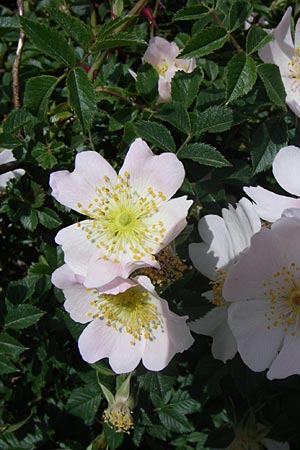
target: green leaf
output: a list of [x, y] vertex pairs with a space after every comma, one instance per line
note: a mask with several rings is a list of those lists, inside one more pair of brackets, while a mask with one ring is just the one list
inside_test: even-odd
[[186, 108], [190, 107], [197, 96], [199, 90], [200, 84], [203, 78], [203, 73], [197, 68], [192, 74], [188, 74], [182, 71], [177, 71], [174, 76], [171, 83], [171, 89], [172, 99], [175, 101], [181, 102]]
[[40, 319], [45, 313], [36, 307], [32, 305], [28, 304], [21, 304], [16, 308], [9, 308], [8, 312], [5, 318], [5, 328], [19, 329], [23, 329], [29, 327], [39, 321]]
[[228, 38], [228, 35], [225, 29], [215, 26], [213, 26], [202, 30], [190, 39], [187, 44], [184, 48], [180, 55], [186, 57], [200, 57], [211, 53], [218, 49], [222, 48]]
[[260, 27], [253, 25], [250, 29], [247, 35], [246, 44], [246, 53], [249, 55], [257, 51], [257, 50], [265, 45], [273, 39], [273, 35], [272, 34], [265, 31]]
[[28, 205], [23, 205], [23, 207], [21, 211], [20, 211], [22, 214], [20, 218], [20, 222], [21, 222], [24, 228], [30, 231], [34, 231], [36, 228], [38, 224], [38, 219], [36, 211]]
[[104, 50], [113, 48], [126, 46], [134, 44], [140, 44], [147, 45], [147, 42], [139, 36], [129, 33], [127, 33], [123, 32], [125, 33], [112, 34], [105, 37], [97, 40], [96, 44], [93, 46], [93, 50]]
[[26, 111], [25, 110], [20, 108], [9, 113], [4, 124], [3, 129], [4, 133], [9, 133], [13, 134], [14, 133], [25, 126], [32, 123], [32, 124], [36, 123], [36, 118], [31, 115], [30, 112]]
[[17, 304], [23, 302], [32, 296], [35, 287], [31, 280], [26, 277], [20, 280], [10, 282], [6, 292], [6, 298], [10, 303]]
[[9, 358], [3, 355], [0, 355], [0, 373], [1, 375], [4, 374], [12, 373], [20, 370], [15, 367], [15, 366], [10, 360]]
[[249, 15], [251, 11], [251, 6], [248, 1], [244, 0], [237, 0], [233, 2], [232, 1], [229, 16], [229, 26], [231, 31], [233, 31], [237, 29], [242, 26], [244, 29], [244, 24]]
[[159, 112], [155, 117], [158, 118], [169, 123], [179, 130], [185, 132], [183, 133], [189, 134], [191, 130], [191, 125], [189, 116], [187, 111], [185, 107], [179, 102], [171, 102], [161, 105]]
[[171, 134], [167, 128], [161, 124], [153, 122], [142, 121], [142, 122], [135, 124], [136, 132], [137, 130], [137, 135], [144, 139], [148, 142], [156, 146], [162, 150], [169, 152], [175, 152], [176, 148], [174, 140]]
[[253, 167], [255, 174], [269, 169], [272, 165], [273, 160], [279, 150], [287, 144], [288, 138], [287, 128], [282, 119], [273, 118], [263, 122], [254, 134], [250, 147]]
[[0, 354], [4, 354], [8, 355], [12, 358], [16, 358], [23, 352], [28, 348], [26, 347], [21, 344], [14, 338], [8, 334], [4, 332], [3, 332], [1, 333], [0, 334]]
[[262, 64], [257, 67], [257, 71], [264, 84], [266, 90], [269, 98], [275, 104], [286, 109], [285, 101], [286, 97], [286, 93], [284, 85], [281, 76], [280, 71], [278, 66], [274, 64]]
[[40, 119], [45, 119], [48, 111], [48, 103], [51, 95], [54, 90], [60, 79], [52, 76], [46, 75], [41, 76], [28, 79], [25, 86], [24, 101], [24, 107], [31, 113], [36, 116]]
[[155, 105], [158, 97], [158, 81], [159, 77], [157, 72], [150, 64], [144, 63], [146, 64], [141, 65], [137, 73], [136, 87], [138, 92], [145, 101], [151, 105]]
[[93, 86], [86, 73], [82, 67], [78, 67], [71, 71], [67, 79], [68, 96], [70, 105], [74, 111], [78, 118], [84, 130], [91, 128], [93, 121], [95, 115], [97, 110], [96, 100], [94, 91]]
[[145, 375], [141, 376], [139, 380], [140, 384], [140, 387], [150, 393], [150, 395], [154, 394], [155, 395], [161, 397], [176, 383], [176, 376], [165, 375], [159, 372], [148, 371]]
[[59, 9], [53, 8], [47, 8], [47, 11], [64, 30], [67, 34], [69, 36], [81, 46], [85, 49], [89, 51], [90, 44], [93, 37], [91, 29], [81, 20], [77, 19], [77, 18], [70, 15], [69, 13], [60, 11]]
[[57, 213], [49, 208], [46, 207], [41, 210], [37, 211], [39, 222], [44, 226], [49, 229], [54, 229], [58, 227], [63, 223]]
[[104, 433], [107, 443], [109, 450], [115, 450], [119, 448], [122, 444], [124, 440], [124, 433], [118, 432], [117, 432], [107, 424], [105, 423], [103, 427]]
[[184, 433], [189, 431], [193, 431], [193, 428], [185, 416], [186, 415], [200, 410], [200, 405], [197, 401], [192, 399], [186, 391], [182, 391], [178, 390], [173, 396], [170, 401], [166, 404], [162, 401], [159, 405], [155, 405], [157, 408], [158, 414], [162, 424], [169, 430], [175, 432]]
[[10, 135], [12, 134], [6, 133], [0, 133], [0, 147], [12, 149], [20, 146], [21, 144], [20, 140], [15, 136]]
[[206, 7], [199, 5], [194, 5], [186, 7], [185, 7], [177, 12], [173, 17], [173, 21], [186, 20], [195, 20], [199, 19], [200, 16], [208, 11]]
[[136, 16], [131, 16], [127, 15], [127, 16], [120, 18], [114, 18], [106, 22], [99, 27], [99, 30], [98, 39], [102, 40], [105, 36], [113, 34], [117, 29], [122, 27], [126, 24], [130, 22]]
[[225, 106], [211, 106], [205, 110], [197, 113], [197, 117], [195, 122], [193, 125], [193, 131], [196, 135], [205, 132], [213, 133], [217, 133], [225, 131], [231, 128], [233, 124], [233, 111], [229, 108]]
[[102, 394], [99, 388], [92, 386], [88, 386], [75, 389], [72, 391], [67, 403], [66, 408], [67, 411], [72, 414], [83, 419], [86, 424], [89, 425], [93, 423], [96, 414], [99, 407], [102, 396]]
[[178, 154], [179, 159], [189, 159], [203, 165], [217, 167], [222, 167], [231, 166], [231, 163], [225, 159], [223, 155], [217, 150], [209, 144], [201, 143], [193, 143], [195, 144], [190, 144], [184, 147]]
[[256, 71], [256, 67], [255, 63], [253, 59], [242, 52], [235, 54], [228, 64], [226, 74], [226, 93], [227, 103], [231, 102], [235, 100], [239, 97], [247, 94], [251, 89], [255, 83], [257, 75]]
[[57, 163], [57, 159], [56, 157], [53, 153], [51, 147], [47, 146], [44, 144], [40, 142], [38, 142], [32, 150], [31, 154], [38, 162], [42, 167], [44, 169], [50, 169]]
[[39, 23], [28, 18], [20, 17], [21, 25], [24, 30], [26, 36], [30, 38], [34, 45], [42, 52], [46, 54], [67, 66], [72, 67], [75, 65], [75, 55], [73, 50], [65, 39], [60, 32]]
[[2, 16], [4, 17], [0, 17], [0, 30], [8, 31], [16, 29], [19, 29], [19, 21], [17, 16]]

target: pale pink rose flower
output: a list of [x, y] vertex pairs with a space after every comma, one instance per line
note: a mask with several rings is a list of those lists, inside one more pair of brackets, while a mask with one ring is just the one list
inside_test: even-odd
[[62, 246], [65, 256], [65, 261], [73, 272], [84, 277], [86, 287], [114, 286], [117, 290], [120, 279], [125, 279], [137, 268], [151, 266], [158, 267], [154, 255], [166, 246], [184, 229], [188, 210], [192, 203], [186, 196], [170, 199], [182, 184], [184, 177], [184, 167], [174, 153], [164, 153], [160, 155], [154, 155], [146, 143], [138, 137], [130, 147], [118, 176], [109, 163], [97, 152], [87, 151], [77, 154], [75, 164], [75, 170], [71, 173], [66, 170], [51, 173], [50, 180], [52, 194], [60, 203], [88, 217], [87, 219], [62, 229], [56, 236], [56, 242]]
[[[19, 177], [25, 174], [25, 171], [22, 169], [14, 169], [16, 170], [9, 171], [5, 173], [0, 175], [0, 190], [4, 190], [5, 189], [8, 182], [8, 181]], [[9, 149], [5, 149], [1, 151], [0, 152], [0, 165], [5, 164], [12, 162], [17, 160], [13, 157], [13, 152]]]
[[271, 229], [263, 228], [252, 238], [250, 248], [242, 252], [236, 264], [231, 267], [223, 287], [223, 295], [226, 300], [233, 303], [229, 310], [229, 325], [236, 339], [238, 350], [244, 362], [251, 370], [259, 372], [269, 368], [267, 375], [268, 379], [283, 378], [296, 374], [300, 374], [300, 219], [295, 217], [282, 217], [273, 224]]
[[168, 102], [171, 98], [171, 81], [177, 71], [181, 70], [187, 73], [191, 73], [196, 67], [196, 61], [194, 58], [182, 59], [176, 57], [180, 54], [180, 50], [175, 42], [170, 42], [163, 38], [159, 37], [155, 37], [150, 40], [149, 45], [142, 60], [152, 65], [159, 74], [158, 87], [159, 96], [158, 103]]
[[[273, 163], [273, 173], [275, 178], [278, 183], [285, 191], [298, 197], [300, 197], [300, 181], [299, 177], [300, 169], [300, 148], [293, 146], [288, 146], [282, 148], [275, 157]], [[255, 202], [255, 208], [258, 214], [261, 218], [270, 222], [273, 222], [280, 218], [285, 209], [290, 208], [300, 208], [300, 198], [289, 197], [277, 194], [259, 186], [257, 187], [245, 187], [244, 190], [249, 197]]]
[[86, 289], [80, 277], [76, 276], [68, 266], [64, 265], [55, 271], [52, 276], [53, 284], [62, 289], [65, 297], [64, 307], [73, 320], [82, 323], [89, 323], [80, 336], [78, 344], [82, 358], [89, 363], [93, 363], [107, 357], [112, 368], [117, 373], [125, 373], [134, 370], [141, 360], [148, 370], [158, 371], [164, 369], [176, 353], [183, 352], [193, 344], [193, 339], [186, 323], [187, 316], [180, 317], [169, 310], [168, 303], [157, 295], [153, 286], [148, 278], [144, 276], [139, 276], [132, 280], [132, 286], [125, 291], [116, 295], [104, 294], [95, 289]]
[[295, 37], [293, 42], [291, 30], [291, 21], [292, 7], [288, 7], [282, 19], [276, 28], [272, 30], [273, 40], [266, 44], [266, 45], [259, 49], [258, 53], [261, 59], [266, 63], [275, 63], [279, 68], [282, 79], [287, 95], [286, 100], [285, 100], [290, 109], [300, 118], [300, 34], [300, 22], [298, 19], [295, 29]]
[[228, 310], [230, 303], [225, 301], [222, 294], [222, 288], [227, 276], [227, 272], [236, 261], [242, 251], [250, 246], [251, 237], [261, 229], [260, 220], [249, 200], [242, 198], [238, 203], [236, 209], [229, 205], [229, 209], [222, 209], [222, 217], [215, 215], [208, 215], [200, 219], [198, 227], [200, 236], [204, 242], [190, 244], [189, 249], [190, 258], [197, 270], [211, 280], [212, 290], [203, 294], [215, 307], [211, 310], [203, 317], [195, 321], [190, 323], [192, 331], [209, 336], [213, 337], [212, 349], [212, 353], [215, 358], [225, 362], [235, 356], [237, 349], [235, 339], [228, 325]]

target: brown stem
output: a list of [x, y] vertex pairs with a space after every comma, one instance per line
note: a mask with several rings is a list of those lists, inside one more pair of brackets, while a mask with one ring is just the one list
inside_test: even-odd
[[[19, 82], [19, 71], [22, 51], [24, 43], [24, 37], [25, 37], [23, 29], [21, 27], [20, 31], [16, 54], [14, 61], [12, 70], [13, 82], [13, 94], [14, 108], [19, 110], [20, 106]], [[19, 16], [23, 16], [24, 10], [24, 0], [17, 0], [18, 10], [18, 12]]]
[[[226, 29], [223, 23], [213, 9], [209, 8], [208, 9], [209, 13], [221, 28]], [[242, 49], [236, 40], [231, 34], [232, 33], [228, 32], [230, 39], [232, 43], [238, 52], [242, 52], [243, 51]]]

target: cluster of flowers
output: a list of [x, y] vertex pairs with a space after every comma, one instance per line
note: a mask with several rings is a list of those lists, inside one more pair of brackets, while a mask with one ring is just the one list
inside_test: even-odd
[[[143, 270], [148, 269], [145, 273], [161, 273], [160, 267], [164, 258], [172, 259], [165, 249], [185, 227], [187, 213], [192, 202], [185, 197], [171, 198], [182, 184], [184, 177], [183, 165], [173, 153], [154, 155], [146, 143], [138, 137], [131, 145], [118, 175], [101, 155], [93, 151], [86, 151], [76, 155], [75, 170], [71, 173], [65, 170], [52, 173], [50, 179], [52, 194], [60, 203], [88, 217], [81, 221], [59, 231], [55, 241], [61, 245], [64, 252], [65, 264], [53, 273], [52, 280], [54, 285], [62, 289], [66, 300], [64, 306], [74, 320], [83, 324], [89, 323], [79, 338], [79, 350], [84, 360], [91, 364], [107, 356], [112, 369], [117, 373], [125, 373], [134, 370], [141, 360], [147, 369], [157, 371], [166, 367], [175, 353], [184, 351], [192, 345], [193, 339], [186, 321], [188, 317], [180, 317], [169, 310], [168, 303], [158, 295], [149, 277], [145, 276]], [[162, 251], [165, 257], [156, 256]]]
[[[269, 368], [267, 375], [268, 379], [281, 378], [300, 373], [300, 360], [297, 355], [300, 351], [300, 199], [279, 195], [259, 187], [244, 187], [245, 192], [255, 203], [243, 197], [238, 203], [236, 209], [230, 206], [222, 211], [222, 218], [215, 215], [204, 216], [199, 222], [199, 233], [203, 242], [190, 244], [190, 256], [196, 268], [210, 280], [212, 290], [203, 294], [215, 307], [204, 316], [191, 324], [191, 328], [196, 332], [213, 337], [212, 353], [215, 358], [225, 361], [233, 358], [238, 351], [245, 364], [254, 371], [262, 371]], [[288, 192], [300, 197], [300, 184], [298, 175], [300, 168], [300, 148], [288, 146], [280, 150], [273, 161], [273, 174], [280, 186]]]

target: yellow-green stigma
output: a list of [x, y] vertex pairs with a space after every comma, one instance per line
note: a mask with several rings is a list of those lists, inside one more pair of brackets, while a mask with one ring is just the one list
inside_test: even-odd
[[291, 329], [291, 334], [295, 335], [300, 326], [300, 266], [297, 266], [295, 262], [291, 262], [288, 266], [282, 266], [281, 269], [275, 272], [270, 280], [263, 283], [264, 288], [264, 297], [269, 299], [270, 303], [270, 307], [269, 312], [265, 314], [268, 322], [267, 329], [270, 329], [279, 325], [283, 327], [284, 331]]
[[298, 80], [300, 80], [300, 51], [299, 47], [296, 47], [294, 50], [294, 55], [289, 63], [288, 62], [289, 68], [290, 78], [294, 78]]
[[104, 422], [111, 426], [117, 432], [124, 432], [129, 434], [134, 425], [133, 419], [131, 413], [131, 411], [127, 405], [123, 403], [119, 402], [120, 403], [115, 403], [107, 408], [103, 413], [103, 418]]
[[215, 280], [211, 280], [209, 283], [212, 287], [212, 293], [213, 295], [211, 300], [210, 301], [216, 306], [225, 306], [226, 302], [223, 297], [222, 290], [223, 292], [223, 287], [227, 274], [226, 270], [221, 269], [217, 269], [216, 272], [216, 276]]
[[130, 183], [130, 175], [126, 171], [123, 177], [119, 175], [117, 183], [112, 184], [109, 178], [105, 175], [103, 186], [95, 188], [95, 196], [90, 203], [84, 206], [80, 203], [77, 204], [80, 212], [85, 215], [89, 216], [91, 220], [82, 221], [77, 224], [86, 233], [86, 238], [96, 245], [101, 251], [104, 260], [110, 259], [117, 263], [121, 260], [127, 259], [141, 260], [145, 255], [154, 253], [153, 247], [163, 247], [166, 229], [162, 220], [153, 221], [152, 218], [159, 210], [160, 204], [166, 200], [166, 196], [161, 192], [155, 192], [150, 185], [141, 196]]
[[139, 286], [135, 286], [123, 292], [115, 295], [109, 294], [98, 295], [90, 304], [98, 309], [97, 313], [88, 313], [89, 317], [105, 320], [107, 326], [113, 327], [117, 332], [122, 332], [123, 330], [132, 336], [131, 344], [134, 345], [136, 340], [143, 338], [151, 340], [155, 338], [153, 332], [159, 327], [163, 328], [160, 315], [155, 304], [153, 304], [151, 295], [146, 290]]
[[154, 65], [154, 67], [159, 74], [160, 75], [164, 77], [166, 73], [170, 66], [167, 62], [165, 58], [162, 58], [159, 64]]

